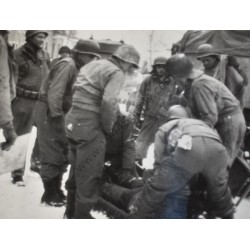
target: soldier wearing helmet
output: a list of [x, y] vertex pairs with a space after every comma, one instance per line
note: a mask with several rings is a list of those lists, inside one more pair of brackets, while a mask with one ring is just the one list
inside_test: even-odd
[[243, 104], [243, 98], [245, 87], [247, 84], [247, 76], [241, 68], [235, 57], [220, 54], [217, 52], [215, 50], [211, 44], [203, 44], [198, 47], [198, 54], [197, 59], [201, 61], [204, 67], [204, 73], [215, 78], [220, 81], [224, 83], [239, 101], [242, 108]]
[[[135, 106], [134, 110], [132, 111], [130, 115], [139, 128], [141, 128], [139, 135], [136, 142], [136, 157], [139, 162], [146, 157], [149, 146], [153, 143], [155, 134], [160, 126], [165, 123], [165, 111], [174, 103], [175, 99], [176, 89], [176, 85], [173, 80], [169, 75], [165, 68], [165, 64], [168, 58], [162, 56], [155, 58], [151, 75], [145, 78], [141, 85], [136, 97]], [[140, 123], [142, 115], [144, 115], [144, 121], [141, 127]]]
[[36, 123], [38, 131], [38, 141], [40, 146], [41, 156], [41, 165], [40, 174], [44, 187], [44, 193], [42, 197], [41, 202], [51, 206], [61, 206], [65, 204], [65, 200], [66, 198], [61, 188], [63, 174], [67, 171], [67, 167], [69, 163], [68, 158], [68, 145], [65, 130], [65, 116], [71, 107], [72, 95], [73, 95], [72, 88], [81, 67], [100, 57], [98, 53], [100, 48], [98, 43], [92, 40], [79, 40], [73, 49], [72, 57], [65, 57], [58, 61], [53, 65], [45, 82], [40, 89], [39, 100], [36, 106]]
[[60, 52], [58, 52], [61, 58], [69, 57], [71, 55], [71, 51], [69, 47], [67, 46], [62, 46], [59, 51]]
[[[13, 124], [16, 132], [18, 136], [30, 133], [34, 124], [34, 110], [35, 104], [38, 99], [39, 92], [41, 85], [45, 80], [48, 74], [49, 68], [49, 57], [47, 52], [43, 48], [45, 40], [48, 35], [47, 31], [41, 30], [27, 30], [25, 35], [26, 37], [26, 43], [18, 49], [14, 51], [15, 60], [18, 68], [18, 77], [16, 85], [16, 97], [12, 104], [13, 120]], [[24, 166], [23, 168], [12, 172], [13, 183], [19, 186], [24, 186], [23, 178], [24, 172]], [[33, 152], [35, 152], [36, 146]], [[34, 155], [31, 156], [34, 158]]]
[[99, 187], [99, 180], [102, 176], [102, 172], [104, 165], [104, 160], [106, 148], [106, 136], [110, 134], [117, 118], [118, 100], [120, 90], [124, 81], [124, 73], [139, 67], [140, 56], [136, 49], [130, 45], [121, 45], [110, 59], [94, 61], [81, 68], [80, 72], [74, 85], [74, 92], [72, 106], [66, 117], [66, 135], [69, 141], [70, 149], [70, 159], [71, 167], [69, 177], [66, 183], [66, 188], [68, 191], [68, 197], [67, 210], [70, 205], [75, 206], [75, 213], [74, 218], [92, 218], [90, 212], [97, 200]]
[[216, 217], [225, 218], [233, 218], [234, 210], [234, 205], [232, 201], [231, 193], [227, 183], [227, 169], [229, 158], [226, 150], [222, 143], [218, 133], [204, 122], [199, 120], [188, 118], [188, 112], [182, 107], [178, 105], [174, 105], [169, 110], [169, 115], [170, 121], [160, 127], [155, 137], [155, 159], [153, 173], [145, 183], [144, 187], [136, 196], [130, 204], [131, 218], [150, 218], [173, 219], [186, 219], [188, 216], [188, 201], [190, 194], [190, 183], [192, 178], [199, 174], [205, 178], [207, 185], [206, 190], [208, 194], [209, 213]]
[[71, 55], [71, 51], [69, 47], [67, 46], [62, 46], [59, 50], [58, 55], [59, 53], [59, 57], [53, 60], [51, 64], [51, 66], [55, 64], [57, 61], [67, 57], [70, 57]]
[[183, 54], [176, 54], [169, 59], [166, 64], [166, 67], [168, 71], [176, 80], [180, 82], [184, 89], [184, 99], [187, 105], [190, 109], [194, 117], [202, 120], [210, 126], [216, 128], [227, 150], [230, 157], [230, 166], [231, 166], [239, 151], [242, 144], [246, 128], [244, 118], [238, 101], [224, 84], [216, 79], [205, 74], [201, 71], [194, 68], [193, 64], [187, 56]]

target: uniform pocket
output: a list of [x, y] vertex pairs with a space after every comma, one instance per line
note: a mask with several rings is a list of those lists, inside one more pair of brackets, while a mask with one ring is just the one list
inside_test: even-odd
[[97, 135], [100, 130], [100, 122], [95, 119], [90, 119], [82, 117], [82, 118], [71, 116], [73, 115], [68, 114], [66, 117], [66, 123], [65, 121], [66, 127], [66, 133], [67, 137], [74, 139], [72, 140], [80, 141], [78, 140], [90, 141], [97, 136]]

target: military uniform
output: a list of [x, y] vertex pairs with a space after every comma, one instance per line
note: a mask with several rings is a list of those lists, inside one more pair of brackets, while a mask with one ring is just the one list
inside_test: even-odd
[[[16, 88], [17, 96], [12, 104], [12, 110], [14, 119], [13, 122], [16, 133], [20, 136], [31, 132], [35, 119], [35, 110], [34, 108], [37, 101], [39, 92], [41, 85], [45, 80], [48, 74], [48, 54], [44, 51], [40, 49], [36, 50], [29, 44], [27, 43], [15, 51], [14, 52], [16, 61], [18, 68], [18, 78]], [[24, 173], [24, 168], [19, 170], [12, 172], [12, 177], [18, 176], [22, 176]]]
[[241, 147], [246, 129], [245, 121], [238, 101], [224, 84], [200, 71], [195, 71], [195, 75], [192, 79], [188, 79], [189, 83], [186, 87], [184, 96], [190, 109], [195, 117], [202, 120], [210, 126], [216, 128], [221, 138], [223, 143], [228, 151], [230, 158], [230, 166], [236, 157]]
[[72, 58], [66, 58], [57, 62], [51, 69], [45, 84], [41, 87], [39, 100], [36, 105], [36, 124], [38, 131], [38, 138], [41, 154], [41, 162], [42, 166], [40, 172], [41, 177], [43, 181], [49, 181], [59, 175], [62, 175], [66, 170], [68, 163], [68, 145], [65, 133], [65, 122], [64, 117], [70, 108], [72, 99], [72, 87], [77, 75], [79, 71], [79, 67]]
[[133, 117], [134, 115], [136, 121], [139, 121], [143, 112], [144, 114], [144, 121], [141, 128], [139, 135], [136, 141], [136, 158], [141, 159], [146, 158], [148, 149], [150, 145], [154, 142], [154, 137], [160, 126], [166, 122], [166, 112], [170, 106], [174, 104], [176, 99], [175, 98], [177, 87], [173, 80], [169, 77], [166, 77], [162, 80], [154, 74], [147, 77], [142, 83], [136, 97], [135, 108], [133, 112]]
[[209, 70], [204, 69], [204, 73], [210, 76], [215, 78], [220, 81], [224, 83], [241, 104], [241, 107], [243, 107], [243, 100], [245, 89], [246, 84], [247, 84], [245, 75], [243, 71], [239, 68], [240, 69], [235, 69], [235, 67], [229, 66], [228, 63], [228, 57], [224, 55], [220, 56], [220, 60], [219, 64], [215, 67]]
[[227, 184], [228, 177], [227, 168], [229, 160], [227, 152], [217, 132], [202, 121], [198, 120], [185, 118], [173, 120], [160, 127], [155, 139], [155, 159], [153, 175], [147, 181], [144, 186], [142, 191], [137, 195], [133, 203], [134, 218], [186, 218], [187, 214], [187, 203], [190, 192], [189, 185], [191, 178], [198, 174], [202, 174], [206, 180], [210, 208], [216, 216], [222, 217], [230, 215], [234, 212], [234, 207], [230, 191]]
[[72, 106], [66, 117], [66, 135], [69, 141], [70, 147], [70, 154], [69, 154], [71, 165], [70, 173], [66, 185], [67, 193], [76, 193], [76, 218], [84, 218], [89, 217], [90, 210], [97, 200], [99, 184], [98, 182], [102, 175], [105, 157], [106, 139], [105, 135], [111, 133], [114, 124], [116, 120], [119, 93], [124, 79], [124, 75], [116, 59], [93, 61], [81, 69], [74, 87], [74, 92]]

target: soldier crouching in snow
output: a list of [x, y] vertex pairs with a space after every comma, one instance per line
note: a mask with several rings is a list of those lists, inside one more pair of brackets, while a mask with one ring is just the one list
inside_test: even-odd
[[131, 205], [131, 218], [148, 218], [183, 219], [187, 218], [188, 199], [190, 194], [190, 180], [199, 173], [205, 178], [208, 196], [209, 206], [209, 212], [217, 217], [224, 218], [233, 218], [234, 210], [234, 205], [232, 201], [231, 193], [227, 183], [228, 179], [228, 174], [227, 170], [229, 159], [226, 148], [223, 145], [217, 132], [202, 121], [200, 120], [188, 118], [188, 113], [183, 107], [176, 105], [169, 108], [169, 121], [159, 129], [155, 139], [155, 160], [153, 174], [146, 182], [141, 192], [137, 195]]
[[149, 176], [145, 179], [145, 183], [142, 189], [138, 190], [129, 190], [122, 187], [113, 186], [110, 191], [111, 192], [110, 199], [114, 204], [130, 213], [129, 218], [137, 219], [142, 218], [159, 219], [183, 219], [188, 218], [188, 205], [190, 194], [190, 188], [191, 180], [198, 174], [202, 175], [206, 182], [207, 199], [209, 207], [206, 211], [213, 217], [228, 218], [233, 218], [234, 212], [234, 205], [232, 201], [231, 193], [227, 183], [228, 179], [228, 175], [227, 168], [229, 160], [226, 149], [223, 145], [217, 132], [200, 120], [188, 118], [188, 113], [183, 107], [176, 105], [170, 108], [168, 113], [169, 121], [160, 128], [156, 135], [155, 142], [155, 159], [154, 168]]

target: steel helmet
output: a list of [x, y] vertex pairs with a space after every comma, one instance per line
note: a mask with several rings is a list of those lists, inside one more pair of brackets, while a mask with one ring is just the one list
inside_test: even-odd
[[109, 39], [105, 40], [98, 40], [98, 42], [100, 46], [100, 53], [102, 57], [107, 58], [111, 56], [111, 55], [115, 53], [115, 52], [118, 48], [118, 47], [122, 45], [120, 42], [115, 42]]
[[71, 51], [69, 47], [67, 46], [62, 46], [59, 50], [59, 54], [66, 52], [64, 53], [71, 53]]
[[202, 58], [210, 56], [218, 56], [219, 58], [220, 54], [216, 52], [215, 53], [213, 46], [210, 44], [203, 44], [198, 47], [198, 52], [199, 56], [197, 56], [197, 59], [200, 60]]
[[184, 118], [188, 118], [190, 117], [188, 111], [183, 106], [179, 105], [174, 105], [170, 107], [167, 113], [168, 117], [169, 120], [176, 119]]
[[185, 77], [189, 75], [192, 71], [193, 67], [193, 65], [190, 59], [184, 54], [175, 54], [168, 59], [166, 63], [166, 69], [168, 73], [174, 77]]
[[88, 54], [93, 55], [99, 58], [100, 58], [99, 51], [100, 53], [100, 47], [98, 43], [96, 41], [92, 40], [86, 40], [80, 39], [76, 44], [73, 49], [73, 51], [84, 54]]
[[133, 46], [129, 45], [123, 45], [119, 47], [113, 55], [115, 57], [119, 58], [121, 60], [134, 65], [137, 68], [139, 68], [140, 55], [136, 49]]
[[155, 58], [153, 66], [160, 65], [165, 65], [167, 61], [167, 58], [165, 57], [159, 57]]
[[27, 30], [25, 34], [26, 38], [26, 40], [29, 39], [29, 38], [34, 36], [39, 33], [44, 33], [46, 37], [49, 35], [47, 31], [43, 30]]

